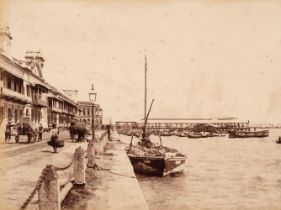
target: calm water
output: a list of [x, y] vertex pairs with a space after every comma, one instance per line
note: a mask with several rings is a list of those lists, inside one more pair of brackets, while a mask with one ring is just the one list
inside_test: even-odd
[[[281, 134], [281, 129], [272, 129], [268, 138], [231, 139], [227, 137], [218, 137], [199, 139], [189, 139], [186, 137], [162, 137], [163, 145], [176, 148], [180, 151], [188, 156], [186, 167], [183, 173], [177, 176], [160, 178], [156, 177], [148, 177], [138, 176], [139, 183], [143, 191], [144, 195], [151, 210], [174, 209], [210, 209], [214, 210], [239, 209], [249, 209], [253, 210], [264, 209], [268, 210], [273, 209], [281, 209], [281, 144], [277, 144], [273, 141]], [[127, 143], [130, 137], [121, 136]], [[154, 137], [153, 141], [159, 142], [159, 137]]]

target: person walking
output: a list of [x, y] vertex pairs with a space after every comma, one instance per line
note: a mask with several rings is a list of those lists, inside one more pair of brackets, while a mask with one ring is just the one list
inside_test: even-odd
[[55, 123], [54, 125], [53, 123], [52, 128], [50, 131], [50, 143], [48, 143], [49, 145], [53, 147], [54, 153], [57, 153], [58, 141], [58, 137], [59, 131]]
[[42, 141], [43, 127], [41, 123], [38, 128], [38, 141]]
[[6, 126], [5, 133], [5, 143], [7, 143], [7, 141], [11, 139], [11, 131], [12, 125], [10, 120]]
[[110, 125], [106, 125], [107, 132], [108, 138], [108, 140], [112, 141], [111, 130], [112, 130], [112, 126]]

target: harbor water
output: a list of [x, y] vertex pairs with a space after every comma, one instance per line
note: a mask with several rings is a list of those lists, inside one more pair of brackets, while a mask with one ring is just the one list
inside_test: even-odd
[[[274, 142], [281, 133], [281, 129], [271, 129], [269, 137], [263, 138], [242, 138], [213, 137], [198, 139], [190, 139], [186, 137], [179, 137], [173, 136], [161, 138], [164, 146], [172, 147], [187, 155], [187, 160], [184, 172], [175, 176], [161, 177], [155, 177], [137, 176], [145, 198], [151, 210], [186, 209], [195, 210], [204, 209], [217, 210], [236, 209], [247, 210], [258, 209], [277, 210], [281, 209], [281, 145]], [[121, 139], [128, 144], [130, 137], [121, 135]], [[155, 136], [151, 139], [155, 142], [159, 142], [159, 137]], [[138, 140], [134, 138], [135, 143]]]

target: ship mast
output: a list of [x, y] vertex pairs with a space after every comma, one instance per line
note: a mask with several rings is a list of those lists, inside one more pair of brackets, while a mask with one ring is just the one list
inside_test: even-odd
[[147, 60], [146, 51], [145, 53], [145, 76], [144, 80], [145, 84], [144, 83], [145, 88], [144, 93], [144, 135], [146, 135], [146, 127], [145, 123], [147, 115]]

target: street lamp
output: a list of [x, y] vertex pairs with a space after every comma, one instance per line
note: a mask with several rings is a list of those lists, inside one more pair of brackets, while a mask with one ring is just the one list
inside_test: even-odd
[[92, 101], [92, 141], [94, 141], [95, 135], [95, 118], [94, 120], [95, 116], [94, 103], [96, 101], [96, 97], [97, 93], [94, 90], [94, 86], [92, 83], [92, 87], [89, 93], [89, 98], [91, 103]]

